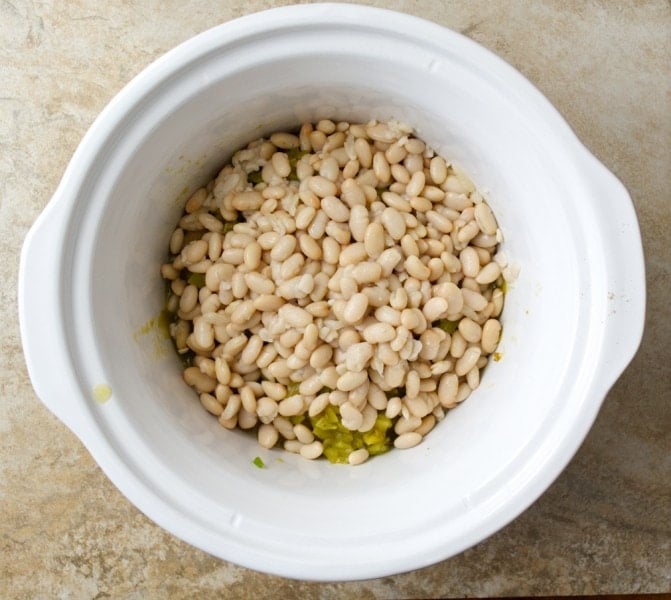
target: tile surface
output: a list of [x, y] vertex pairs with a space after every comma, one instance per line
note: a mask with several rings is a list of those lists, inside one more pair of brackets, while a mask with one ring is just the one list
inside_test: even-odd
[[167, 50], [204, 29], [237, 16], [284, 2], [262, 0], [218, 2], [137, 0], [132, 2], [5, 0], [0, 1], [0, 321], [3, 332], [0, 354], [0, 593], [2, 598], [357, 598], [386, 598], [656, 592], [671, 590], [671, 350], [670, 270], [671, 174], [671, 5], [663, 0], [575, 1], [466, 1], [396, 0], [369, 2], [425, 17], [465, 34], [499, 54], [526, 75], [552, 101], [590, 150], [621, 179], [632, 194], [640, 222], [646, 256], [648, 295], [647, 327], [639, 353], [609, 394], [591, 432], [568, 468], [541, 498], [519, 518], [486, 541], [452, 559], [418, 571], [371, 581], [325, 584], [286, 580], [250, 571], [211, 557], [165, 533], [134, 508], [109, 482], [77, 439], [41, 405], [31, 388], [21, 351], [17, 313], [16, 285], [20, 247], [28, 228], [49, 200], [79, 140], [102, 107], [135, 74]]

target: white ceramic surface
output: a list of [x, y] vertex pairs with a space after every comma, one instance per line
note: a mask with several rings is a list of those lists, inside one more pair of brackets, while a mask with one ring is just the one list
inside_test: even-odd
[[[411, 16], [359, 6], [326, 4], [283, 8], [252, 15], [209, 30], [168, 53], [133, 80], [103, 111], [78, 148], [53, 199], [30, 231], [23, 249], [19, 281], [21, 333], [30, 374], [39, 398], [79, 437], [116, 486], [142, 511], [170, 532], [212, 554], [254, 569], [302, 579], [334, 580], [368, 578], [418, 568], [456, 554], [501, 528], [533, 502], [561, 472], [584, 438], [608, 390], [631, 359], [641, 339], [645, 301], [642, 251], [636, 216], [624, 187], [583, 147], [548, 101], [514, 69], [469, 39]], [[278, 451], [263, 451], [248, 435], [223, 430], [202, 408], [180, 377], [180, 366], [167, 341], [139, 330], [162, 309], [163, 294], [158, 269], [187, 191], [207, 181], [238, 146], [271, 131], [324, 117], [354, 120], [397, 118], [414, 126], [419, 136], [467, 170], [486, 194], [505, 235], [504, 249], [522, 271], [506, 298], [501, 360], [488, 366], [480, 388], [414, 449], [388, 453], [356, 468], [309, 461]], [[91, 389], [101, 382], [112, 386], [112, 399], [101, 405], [94, 400]], [[269, 467], [260, 471], [251, 462], [258, 454]]]

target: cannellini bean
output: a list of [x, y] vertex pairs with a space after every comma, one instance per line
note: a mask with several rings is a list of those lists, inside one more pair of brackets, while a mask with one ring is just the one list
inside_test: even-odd
[[272, 134], [270, 138], [271, 143], [277, 147], [283, 149], [290, 149], [299, 147], [300, 143], [300, 139], [296, 136], [292, 134], [282, 132]]
[[368, 297], [363, 293], [355, 293], [348, 300], [343, 312], [343, 320], [348, 323], [353, 324], [361, 320], [364, 316], [367, 310], [369, 303]]
[[274, 231], [270, 231], [263, 233], [258, 237], [257, 241], [263, 250], [271, 250], [275, 247], [281, 236], [278, 232]]
[[278, 312], [283, 319], [290, 325], [294, 327], [305, 327], [314, 321], [311, 314], [305, 310], [292, 304], [284, 304]]
[[418, 396], [420, 389], [420, 380], [419, 376], [417, 372], [413, 370], [408, 372], [406, 380], [406, 394], [408, 398], [415, 398]]
[[189, 385], [195, 388], [199, 393], [210, 393], [214, 391], [217, 385], [217, 380], [202, 373], [198, 367], [188, 367], [183, 374], [184, 381]]
[[339, 390], [347, 392], [355, 389], [361, 385], [366, 381], [368, 376], [365, 371], [355, 372], [348, 371], [338, 378], [336, 386]]
[[278, 411], [281, 416], [287, 417], [300, 414], [303, 410], [303, 397], [297, 394], [296, 395], [290, 396], [281, 401], [278, 406]]
[[366, 252], [370, 258], [377, 258], [384, 251], [385, 243], [383, 226], [379, 223], [373, 222], [366, 227], [364, 239], [364, 247]]
[[392, 238], [395, 240], [400, 240], [406, 232], [406, 224], [404, 219], [401, 214], [395, 209], [387, 206], [382, 213], [381, 217], [381, 221], [384, 227]]
[[319, 392], [323, 386], [319, 375], [315, 374], [302, 382], [299, 387], [299, 393], [304, 396], [312, 396]]
[[470, 369], [466, 375], [466, 382], [471, 389], [472, 390], [476, 389], [479, 385], [480, 379], [480, 370], [476, 363], [474, 367]]
[[227, 403], [224, 408], [224, 410], [220, 416], [220, 423], [222, 420], [226, 421], [236, 417], [241, 407], [241, 401], [239, 395], [235, 394], [230, 396]]
[[278, 441], [279, 437], [279, 433], [275, 427], [271, 424], [267, 424], [263, 423], [259, 428], [257, 433], [257, 437], [259, 444], [263, 447], [268, 449], [274, 447]]
[[208, 393], [201, 393], [199, 397], [201, 404], [207, 411], [216, 416], [218, 416], [222, 414], [224, 407], [215, 397]]
[[[373, 355], [373, 348], [371, 344], [366, 342], [352, 344], [346, 351], [345, 356], [345, 364], [348, 371], [353, 372], [360, 372], [364, 370]], [[340, 386], [339, 389], [343, 389]]]
[[336, 185], [328, 179], [319, 175], [308, 178], [308, 188], [320, 198], [325, 198], [329, 196], [335, 196], [337, 189]]
[[340, 200], [334, 196], [327, 196], [322, 199], [321, 205], [322, 209], [331, 220], [343, 223], [349, 221], [350, 215], [350, 209]]
[[290, 235], [283, 235], [275, 244], [270, 253], [271, 260], [279, 262], [286, 260], [294, 251], [298, 242], [295, 237]]
[[406, 187], [406, 194], [409, 196], [419, 196], [422, 192], [424, 188], [425, 184], [425, 176], [423, 171], [417, 171], [413, 173]]
[[283, 299], [277, 296], [269, 294], [262, 294], [253, 301], [253, 305], [256, 310], [263, 311], [275, 311], [281, 307], [284, 303]]
[[457, 375], [453, 373], [446, 373], [441, 376], [438, 388], [438, 394], [439, 400], [442, 406], [446, 407], [455, 402], [459, 383]]
[[323, 393], [319, 395], [310, 403], [308, 411], [309, 416], [313, 417], [319, 414], [328, 406], [329, 402], [329, 393]]
[[195, 308], [198, 301], [198, 289], [193, 285], [187, 285], [184, 289], [180, 298], [179, 307], [181, 312], [187, 313], [191, 312]]
[[420, 280], [426, 280], [430, 275], [430, 270], [417, 256], [411, 255], [406, 258], [405, 263], [405, 267], [408, 273], [413, 277], [415, 277]]
[[415, 429], [415, 432], [420, 434], [420, 435], [424, 436], [431, 431], [434, 427], [436, 423], [436, 417], [432, 414], [427, 414], [422, 420], [420, 426]]
[[373, 170], [377, 179], [379, 183], [384, 184], [388, 184], [391, 178], [391, 174], [390, 167], [385, 157], [383, 152], [376, 152], [373, 157]]
[[361, 412], [353, 406], [351, 402], [347, 401], [340, 406], [341, 419], [343, 426], [352, 431], [358, 430], [363, 425], [363, 416]]
[[265, 393], [267, 397], [273, 400], [278, 401], [284, 399], [286, 396], [286, 387], [279, 383], [265, 380], [261, 382], [263, 393]]
[[245, 274], [244, 279], [246, 284], [249, 289], [254, 292], [261, 295], [269, 295], [273, 293], [275, 289], [275, 285], [272, 280], [268, 279], [256, 271]]
[[438, 212], [433, 210], [429, 210], [426, 214], [427, 218], [429, 224], [434, 227], [438, 231], [444, 233], [450, 233], [453, 229], [453, 225], [449, 218]]
[[459, 322], [458, 329], [463, 338], [468, 342], [473, 343], [479, 342], [482, 334], [482, 329], [478, 323], [467, 317], [463, 317]]
[[318, 458], [323, 452], [323, 447], [322, 443], [318, 441], [311, 442], [313, 443], [303, 445], [300, 449], [300, 453], [302, 457], [312, 460]]
[[486, 298], [479, 293], [466, 288], [462, 288], [461, 292], [463, 299], [464, 304], [476, 311], [481, 311], [487, 306], [487, 302]]
[[448, 301], [439, 296], [430, 299], [424, 304], [423, 313], [427, 321], [431, 322], [443, 318], [448, 313]]
[[356, 181], [352, 179], [347, 179], [342, 182], [341, 189], [342, 193], [340, 198], [351, 208], [357, 205], [366, 205], [366, 197], [363, 191]]
[[339, 264], [342, 266], [358, 264], [361, 261], [366, 259], [367, 253], [364, 244], [360, 243], [354, 243], [341, 250], [339, 258]]
[[242, 211], [247, 211], [258, 210], [263, 203], [264, 199], [261, 193], [254, 191], [246, 191], [244, 192], [240, 192], [235, 195], [232, 201], [232, 206], [235, 210]]
[[481, 285], [486, 285], [495, 281], [500, 277], [501, 273], [501, 268], [497, 263], [492, 261], [483, 267], [475, 277], [476, 282]]
[[501, 323], [496, 319], [488, 319], [482, 327], [482, 337], [481, 341], [482, 351], [487, 354], [491, 354], [497, 347], [501, 331]]
[[261, 422], [265, 424], [273, 423], [278, 415], [278, 405], [276, 401], [265, 396], [258, 399], [257, 404], [257, 414]]
[[464, 353], [457, 361], [455, 365], [455, 372], [459, 377], [467, 374], [476, 364], [481, 355], [482, 351], [479, 347], [471, 347], [466, 349]]
[[429, 168], [431, 179], [436, 185], [440, 185], [444, 182], [447, 177], [447, 169], [445, 161], [442, 157], [436, 156], [431, 159]]
[[475, 207], [475, 219], [480, 229], [484, 234], [491, 235], [495, 235], [497, 230], [497, 223], [489, 206], [484, 202], [480, 202]]
[[364, 242], [367, 228], [369, 224], [369, 212], [366, 206], [357, 204], [351, 207], [349, 214], [349, 228], [353, 237], [356, 242]]
[[310, 235], [304, 234], [299, 237], [299, 245], [300, 249], [304, 255], [308, 258], [312, 260], [320, 260], [322, 257], [322, 250], [318, 242], [313, 238]]
[[298, 230], [305, 230], [308, 228], [316, 214], [316, 210], [313, 206], [303, 205], [298, 209], [295, 220], [296, 228]]
[[399, 449], [407, 449], [415, 446], [419, 444], [422, 439], [422, 435], [414, 431], [410, 431], [400, 435], [396, 438], [394, 442], [394, 446]]
[[176, 228], [171, 236], [169, 244], [170, 253], [175, 255], [179, 253], [183, 247], [184, 237], [184, 231], [180, 228]]
[[186, 265], [192, 265], [202, 260], [208, 252], [209, 247], [207, 242], [203, 240], [195, 240], [186, 245], [181, 252], [182, 259]]
[[369, 143], [365, 139], [361, 138], [357, 138], [355, 141], [354, 147], [356, 154], [358, 160], [362, 167], [369, 169], [372, 165], [373, 155]]
[[410, 235], [406, 233], [401, 240], [401, 247], [406, 257], [412, 255], [419, 256], [419, 249], [417, 243], [414, 238]]
[[287, 451], [292, 453], [299, 454], [301, 449], [304, 446], [299, 441], [294, 439], [292, 440], [287, 439], [283, 444], [283, 448]]
[[395, 338], [396, 332], [392, 326], [386, 323], [382, 323], [378, 322], [367, 326], [363, 331], [363, 336], [366, 341], [372, 344], [376, 344], [385, 342], [389, 342]]
[[322, 245], [322, 250], [323, 258], [324, 262], [335, 265], [338, 264], [341, 250], [340, 245], [337, 241], [329, 237], [328, 237], [323, 240]]
[[263, 346], [263, 342], [259, 335], [256, 334], [251, 336], [240, 356], [240, 362], [243, 364], [250, 365], [255, 364]]
[[474, 278], [478, 275], [480, 268], [479, 258], [475, 249], [470, 246], [462, 250], [459, 257], [462, 265], [462, 270], [465, 276]]
[[358, 284], [364, 284], [375, 283], [381, 278], [382, 272], [382, 268], [379, 263], [369, 262], [365, 262], [355, 265], [352, 271], [352, 277], [356, 280]]
[[361, 448], [351, 452], [348, 456], [348, 463], [351, 465], [357, 465], [361, 464], [367, 460], [369, 456], [369, 451], [365, 448]]
[[419, 427], [421, 424], [421, 418], [411, 414], [408, 418], [403, 416], [396, 422], [394, 429], [395, 433], [399, 435], [412, 431]]
[[245, 411], [251, 413], [255, 413], [257, 408], [257, 404], [255, 394], [250, 386], [245, 386], [241, 388], [240, 393], [241, 404]]
[[451, 342], [449, 349], [450, 355], [454, 358], [461, 358], [463, 355], [467, 347], [467, 343], [459, 331], [457, 331], [452, 335]]
[[401, 313], [388, 305], [377, 307], [374, 313], [375, 317], [378, 321], [388, 323], [396, 328], [400, 324]]
[[388, 277], [397, 266], [399, 262], [401, 262], [403, 258], [401, 252], [396, 248], [388, 248], [382, 252], [377, 261], [382, 268], [382, 277]]

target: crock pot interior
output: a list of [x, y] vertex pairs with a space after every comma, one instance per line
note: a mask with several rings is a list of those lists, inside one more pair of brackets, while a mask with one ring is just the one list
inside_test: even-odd
[[[577, 328], [580, 279], [575, 237], [566, 206], [577, 193], [562, 176], [562, 165], [540, 123], [492, 80], [455, 57], [439, 57], [421, 48], [406, 52], [397, 40], [392, 53], [384, 44], [363, 56], [345, 48], [321, 53], [315, 40], [315, 54], [276, 55], [250, 66], [233, 55], [205, 60], [175, 75], [133, 112], [115, 141], [80, 226], [91, 231], [88, 279], [74, 282], [82, 301], [77, 306], [90, 318], [91, 332], [80, 330], [81, 374], [88, 386], [107, 382], [114, 392], [109, 403], [91, 407], [102, 430], [131, 468], [177, 506], [215, 530], [255, 536], [270, 545], [300, 538], [294, 552], [310, 555], [313, 539], [328, 539], [332, 545], [351, 539], [398, 540], [399, 532], [425, 528], [431, 523], [453, 522], [455, 534], [468, 525], [465, 513], [492, 510], [529, 476], [524, 462], [570, 395], [566, 374], [574, 367], [572, 349]], [[188, 194], [207, 182], [238, 148], [259, 136], [321, 118], [356, 121], [394, 118], [414, 126], [418, 135], [449, 159], [465, 168], [488, 199], [505, 234], [504, 250], [522, 270], [507, 295], [503, 318], [502, 359], [487, 366], [481, 385], [464, 404], [450, 412], [418, 448], [394, 451], [354, 468], [321, 461], [310, 462], [280, 450], [264, 451], [248, 433], [225, 430], [200, 406], [196, 394], [181, 381], [181, 368], [169, 342], [145, 324], [160, 313], [165, 297], [159, 271], [172, 232]], [[268, 468], [258, 469], [251, 461], [260, 455]]]

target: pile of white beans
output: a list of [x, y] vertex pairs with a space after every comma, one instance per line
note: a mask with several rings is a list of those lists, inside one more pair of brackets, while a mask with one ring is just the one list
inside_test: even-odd
[[[323, 454], [322, 442], [313, 435], [308, 420], [296, 425], [295, 415], [318, 416], [330, 404], [337, 406], [343, 427], [353, 431], [368, 432], [381, 412], [394, 421], [394, 447], [408, 448], [416, 445], [449, 410], [465, 400], [480, 383], [480, 373], [499, 342], [506, 259], [497, 249], [502, 237], [491, 210], [468, 178], [413, 135], [411, 129], [397, 122], [341, 123], [325, 120], [301, 126], [299, 133], [277, 132], [237, 152], [215, 179], [189, 197], [183, 215], [169, 242], [172, 261], [162, 265], [162, 276], [171, 283], [167, 309], [175, 315], [170, 331], [178, 352], [194, 357], [182, 376], [199, 394], [201, 404], [226, 428], [256, 429], [260, 445], [268, 449], [278, 444], [311, 460]], [[351, 453], [349, 463], [358, 464], [369, 458], [365, 448]]]

